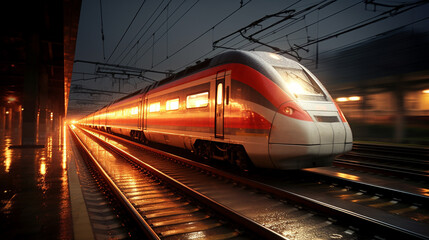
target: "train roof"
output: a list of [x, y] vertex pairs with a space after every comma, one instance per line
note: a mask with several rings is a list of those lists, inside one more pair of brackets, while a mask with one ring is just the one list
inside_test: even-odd
[[154, 87], [160, 86], [207, 69], [225, 64], [236, 63], [242, 64], [250, 67], [256, 70], [270, 79], [275, 79], [272, 69], [267, 68], [267, 65], [278, 66], [293, 68], [303, 68], [300, 64], [295, 61], [285, 57], [273, 53], [260, 51], [249, 51], [236, 50], [232, 51], [228, 51], [218, 55], [210, 59], [206, 59], [202, 62], [200, 62], [193, 66], [187, 68], [179, 72], [156, 83], [154, 83]]

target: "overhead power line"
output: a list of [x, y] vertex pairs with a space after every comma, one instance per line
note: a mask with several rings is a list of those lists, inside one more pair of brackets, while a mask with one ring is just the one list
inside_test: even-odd
[[[168, 26], [166, 31], [155, 40], [155, 39], [152, 39], [154, 37], [156, 32], [160, 29], [158, 29], [153, 32], [151, 36], [147, 38], [147, 40], [137, 49], [135, 54], [131, 57], [130, 58], [127, 64], [129, 64], [131, 61], [143, 47], [150, 39], [154, 40], [153, 41], [152, 46], [147, 48], [136, 60], [136, 62], [138, 61], [146, 54], [151, 50], [152, 50], [155, 44], [167, 34], [169, 30], [179, 23], [182, 18], [201, 0], [197, 0], [194, 4], [187, 9], [171, 26]], [[169, 17], [173, 16], [176, 11], [180, 8], [185, 1], [183, 1], [181, 5], [173, 11], [173, 12]], [[160, 25], [162, 26], [166, 21], [165, 21]], [[124, 58], [120, 61], [122, 62], [126, 56], [124, 56]]]
[[[142, 26], [136, 34], [135, 34], [133, 38], [127, 45], [121, 53], [114, 61], [115, 62], [117, 62], [119, 58], [123, 57], [122, 56], [132, 44], [135, 40], [140, 34], [141, 32], [146, 26], [152, 18], [161, 7], [165, 1], [166, 0], [163, 0], [152, 13], [151, 15]], [[150, 27], [155, 22], [153, 21], [152, 23], [142, 35], [133, 45], [128, 51], [126, 54], [126, 56], [128, 55], [133, 48], [137, 45], [140, 40], [146, 33]], [[158, 18], [162, 12], [160, 13], [159, 13], [158, 17], [155, 18], [158, 19]], [[120, 64], [122, 63], [123, 59], [118, 63]], [[171, 0], [170, 1], [171, 3]]]
[[[250, 3], [253, 0], [249, 0], [245, 3], [242, 3], [239, 8], [235, 10], [225, 17], [220, 21], [204, 32], [200, 34], [200, 35], [189, 42], [181, 48], [177, 50], [172, 54], [171, 53], [170, 58], [176, 55], [176, 54], [180, 52], [199, 39], [211, 31], [212, 31], [219, 25], [225, 21], [241, 9]], [[169, 59], [169, 58], [165, 58], [165, 59], [154, 65], [152, 68], [157, 66]]]
[[139, 68], [135, 67], [127, 66], [116, 64], [103, 63], [99, 62], [83, 60], [75, 60], [74, 63], [83, 63], [99, 65], [114, 67], [118, 68], [119, 69], [133, 70], [138, 71], [145, 73], [148, 72], [162, 74], [171, 74], [171, 72], [165, 71], [160, 71], [148, 69]]
[[102, 42], [103, 58], [104, 62], [106, 60], [105, 53], [105, 46], [104, 39], [105, 41], [104, 32], [103, 16], [102, 11], [102, 0], [100, 0], [99, 3], [100, 7], [100, 11], [101, 25], [101, 30]]
[[138, 15], [144, 4], [145, 4], [146, 0], [144, 0], [140, 6], [138, 10], [134, 16], [132, 20], [125, 31], [115, 47], [108, 59], [107, 62], [109, 62], [111, 57], [112, 57], [119, 45], [128, 31], [131, 26]]

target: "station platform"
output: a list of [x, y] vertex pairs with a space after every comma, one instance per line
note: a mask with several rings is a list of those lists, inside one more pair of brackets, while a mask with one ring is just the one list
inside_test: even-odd
[[19, 127], [0, 130], [0, 225], [1, 239], [93, 239], [86, 207], [82, 195], [75, 165], [75, 158], [81, 157], [73, 151], [73, 143], [69, 137], [68, 130], [65, 125], [60, 127], [41, 127], [38, 132], [36, 144], [31, 146], [21, 146], [21, 131]]

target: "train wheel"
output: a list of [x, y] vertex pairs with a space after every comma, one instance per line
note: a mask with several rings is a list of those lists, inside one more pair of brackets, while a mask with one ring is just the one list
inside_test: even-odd
[[198, 142], [197, 149], [197, 153], [202, 159], [206, 161], [210, 160], [211, 153], [210, 148], [210, 143], [203, 141], [199, 143]]
[[250, 160], [245, 151], [242, 147], [238, 147], [233, 150], [234, 152], [232, 155], [234, 158], [235, 165], [240, 169], [245, 172], [251, 171], [253, 167], [253, 165]]
[[143, 132], [140, 132], [138, 138], [139, 141], [145, 144], [148, 144], [148, 142], [146, 138], [147, 137], [145, 137]]

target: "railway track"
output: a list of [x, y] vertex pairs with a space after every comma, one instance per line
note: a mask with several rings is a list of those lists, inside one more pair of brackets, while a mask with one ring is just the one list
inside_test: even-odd
[[399, 177], [415, 179], [429, 182], [429, 149], [425, 148], [403, 147], [379, 145], [361, 144], [354, 144], [352, 151], [346, 154], [337, 157], [334, 162], [335, 166], [355, 169], [359, 170], [379, 173]]
[[[133, 157], [120, 152], [116, 153], [107, 151], [108, 145], [101, 146], [94, 142], [94, 136], [87, 137], [82, 132], [74, 133], [74, 137], [80, 146], [81, 153], [91, 160], [119, 200], [126, 208], [149, 239], [194, 239], [198, 238], [211, 239], [250, 239], [252, 235], [267, 239], [283, 239], [280, 235], [250, 220], [238, 215], [234, 212], [196, 192], [150, 166], [142, 163], [138, 165], [127, 162], [123, 158], [133, 159]], [[236, 226], [246, 231], [237, 230]]]
[[[185, 185], [208, 198], [225, 205], [236, 213], [269, 230], [276, 232], [281, 237], [297, 239], [320, 238], [362, 239], [383, 238], [387, 239], [401, 237], [415, 239], [428, 239], [429, 233], [425, 225], [413, 223], [398, 217], [393, 216], [390, 220], [371, 214], [366, 215], [358, 212], [353, 212], [342, 207], [329, 204], [264, 184], [234, 175], [169, 154], [162, 153], [158, 150], [152, 150], [148, 153], [148, 148], [139, 144], [113, 136], [108, 136], [104, 133], [91, 135], [93, 139], [97, 135], [110, 143], [108, 147], [140, 166], [142, 161]], [[149, 159], [148, 155], [158, 155]], [[157, 154], [162, 154], [162, 158]]]

